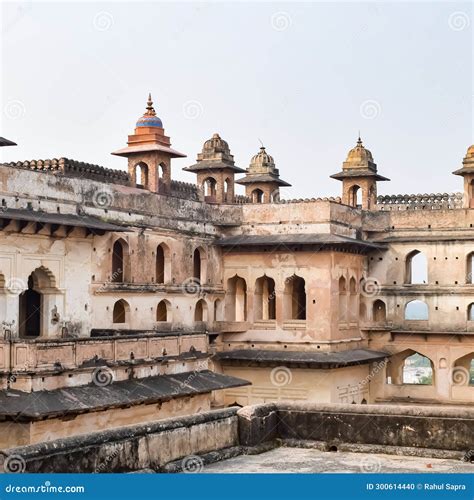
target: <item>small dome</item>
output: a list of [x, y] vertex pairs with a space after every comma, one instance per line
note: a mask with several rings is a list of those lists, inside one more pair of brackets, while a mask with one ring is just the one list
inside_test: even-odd
[[230, 154], [230, 149], [228, 143], [220, 137], [219, 133], [214, 133], [212, 138], [206, 141], [203, 146], [203, 153], [216, 152], [220, 152]]
[[347, 156], [347, 162], [374, 162], [373, 157], [371, 152], [363, 146], [361, 138], [359, 136], [356, 146], [350, 150]]
[[260, 149], [259, 153], [252, 157], [251, 161], [251, 165], [266, 167], [270, 167], [274, 168], [275, 166], [274, 160], [272, 156], [269, 155], [266, 151], [264, 146], [263, 145]]
[[136, 122], [136, 127], [155, 127], [164, 128], [161, 120], [158, 116], [157, 118], [155, 110], [153, 107], [153, 102], [150, 94], [149, 94], [146, 111], [142, 117]]
[[468, 149], [466, 154], [466, 158], [474, 158], [474, 145], [471, 145]]

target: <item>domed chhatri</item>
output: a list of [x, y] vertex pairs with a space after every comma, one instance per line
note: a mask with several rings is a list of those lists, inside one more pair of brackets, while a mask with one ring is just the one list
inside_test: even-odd
[[347, 162], [369, 162], [373, 163], [373, 158], [372, 154], [369, 150], [365, 148], [359, 135], [356, 146], [350, 150], [347, 156]]
[[224, 153], [230, 156], [230, 149], [228, 143], [220, 137], [219, 133], [214, 133], [211, 139], [204, 142], [203, 149], [203, 154], [208, 153]]
[[466, 158], [474, 158], [474, 144], [468, 148], [466, 155]]
[[272, 170], [275, 169], [275, 163], [273, 157], [268, 154], [264, 146], [262, 146], [257, 154], [252, 157], [250, 165], [249, 170], [253, 168], [263, 168]]
[[146, 111], [142, 117], [136, 122], [136, 127], [155, 127], [164, 128], [161, 120], [156, 114], [155, 110], [153, 106], [153, 102], [151, 96], [151, 92], [148, 97]]

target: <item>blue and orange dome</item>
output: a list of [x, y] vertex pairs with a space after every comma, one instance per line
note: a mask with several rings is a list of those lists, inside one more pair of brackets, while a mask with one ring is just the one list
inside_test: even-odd
[[136, 124], [136, 127], [155, 127], [164, 128], [161, 119], [157, 116], [154, 108], [153, 107], [153, 102], [150, 93], [149, 95], [146, 110], [147, 110], [141, 118], [140, 117]]

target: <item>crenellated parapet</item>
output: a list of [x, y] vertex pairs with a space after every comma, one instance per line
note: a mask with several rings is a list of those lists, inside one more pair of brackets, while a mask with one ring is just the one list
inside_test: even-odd
[[424, 210], [447, 209], [457, 209], [463, 207], [463, 193], [458, 192], [456, 193], [439, 193], [409, 194], [387, 195], [377, 197], [377, 202], [376, 209], [381, 211], [394, 210]]
[[8, 167], [25, 169], [77, 177], [115, 184], [129, 185], [130, 181], [129, 173], [123, 171], [107, 168], [97, 165], [70, 159], [62, 157], [58, 159], [57, 158], [42, 160], [36, 160], [12, 162], [3, 164]]
[[179, 198], [188, 199], [194, 201], [199, 201], [200, 198], [199, 193], [199, 188], [194, 184], [181, 181], [171, 180], [171, 196]]
[[342, 201], [340, 197], [320, 197], [316, 198], [308, 198], [302, 199], [304, 198], [296, 199], [287, 199], [289, 200], [282, 199], [277, 202], [281, 204], [302, 203], [307, 203], [321, 201], [328, 201], [337, 203], [341, 203], [341, 201]]

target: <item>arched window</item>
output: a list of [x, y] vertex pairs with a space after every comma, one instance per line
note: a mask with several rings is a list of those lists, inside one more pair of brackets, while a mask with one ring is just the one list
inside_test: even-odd
[[474, 284], [473, 275], [474, 269], [473, 262], [474, 256], [474, 252], [472, 252], [467, 255], [466, 260], [466, 284]]
[[128, 319], [130, 308], [128, 303], [125, 300], [121, 299], [114, 303], [113, 312], [113, 323], [119, 324], [128, 323]]
[[195, 308], [195, 312], [194, 319], [197, 322], [207, 322], [207, 311], [208, 313], [207, 303], [202, 299], [200, 299], [196, 304]]
[[467, 320], [470, 321], [474, 321], [474, 303], [472, 303], [468, 305], [467, 312]]
[[200, 248], [196, 248], [193, 254], [193, 275], [194, 279], [199, 281], [200, 284], [204, 285], [206, 281], [207, 262], [206, 255], [204, 249]]
[[157, 185], [157, 189], [159, 193], [166, 193], [167, 191], [167, 185], [170, 179], [169, 168], [166, 164], [162, 162], [158, 166], [157, 172], [158, 174]]
[[451, 381], [453, 385], [474, 386], [474, 352], [470, 352], [464, 356], [457, 359], [454, 363], [451, 373]]
[[146, 163], [142, 162], [139, 162], [135, 167], [135, 184], [139, 187], [148, 187], [148, 167]]
[[252, 203], [263, 203], [263, 198], [264, 194], [262, 190], [260, 189], [255, 189], [251, 194]]
[[433, 367], [430, 359], [416, 352], [413, 354], [405, 358], [403, 365], [403, 384], [429, 385], [433, 385]]
[[19, 323], [18, 328], [20, 338], [27, 338], [38, 337], [42, 335], [47, 335], [49, 329], [52, 323], [56, 324], [60, 318], [51, 316], [51, 310], [55, 307], [54, 298], [54, 291], [57, 291], [55, 278], [51, 271], [44, 266], [40, 266], [32, 272], [28, 278], [27, 283], [28, 288], [19, 295]]
[[354, 185], [350, 187], [349, 192], [349, 205], [353, 207], [360, 207], [362, 206], [362, 202], [361, 191], [360, 186], [356, 185]]
[[405, 280], [405, 284], [428, 284], [428, 275], [427, 260], [425, 255], [418, 250], [414, 250], [407, 255], [406, 260]]
[[227, 283], [226, 304], [226, 316], [229, 321], [241, 322], [246, 321], [247, 315], [247, 286], [245, 280], [237, 275], [233, 276], [235, 277], [229, 279]]
[[285, 315], [287, 319], [302, 320], [306, 320], [306, 301], [305, 280], [297, 275], [293, 275], [285, 280], [285, 290], [284, 294], [285, 298], [285, 307], [286, 313]]
[[170, 253], [169, 248], [164, 244], [162, 244], [157, 247], [156, 252], [156, 268], [155, 273], [156, 279], [156, 283], [161, 284], [166, 283], [170, 281], [170, 268], [171, 264], [170, 259]]
[[203, 183], [204, 189], [205, 200], [208, 201], [216, 201], [216, 184], [217, 184], [215, 179], [211, 177], [206, 178]]
[[406, 304], [405, 309], [405, 320], [429, 320], [429, 314], [428, 307], [426, 303], [420, 300], [412, 300]]
[[346, 279], [342, 276], [341, 276], [338, 283], [339, 297], [338, 305], [339, 317], [339, 321], [345, 321], [347, 318], [347, 292]]
[[112, 273], [111, 280], [112, 282], [121, 283], [127, 281], [129, 276], [128, 272], [129, 266], [129, 248], [127, 242], [121, 238], [114, 243], [112, 253]]
[[166, 322], [170, 321], [169, 315], [171, 309], [170, 304], [167, 300], [163, 300], [158, 303], [156, 314], [156, 321], [159, 322]]
[[255, 289], [255, 300], [254, 304], [255, 318], [257, 320], [272, 320], [276, 319], [276, 311], [275, 282], [273, 279], [266, 276], [262, 276], [256, 280]]
[[377, 323], [382, 323], [386, 321], [386, 307], [385, 303], [381, 300], [376, 300], [373, 304], [373, 321]]

